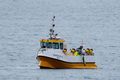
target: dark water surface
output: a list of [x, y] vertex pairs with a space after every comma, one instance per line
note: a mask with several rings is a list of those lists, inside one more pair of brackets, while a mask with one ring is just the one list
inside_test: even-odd
[[[120, 0], [0, 0], [0, 80], [120, 80], [120, 45]], [[68, 47], [77, 47], [80, 45], [80, 41], [82, 40], [86, 43], [84, 45], [87, 47], [91, 47], [93, 48], [95, 52], [95, 56], [98, 67], [97, 69], [59, 69], [61, 70], [53, 69], [39, 69], [36, 58], [37, 53], [36, 53], [39, 47], [39, 39], [48, 36], [48, 31], [51, 25], [51, 19], [54, 14], [56, 17], [56, 22], [55, 20], [56, 26], [56, 30], [60, 35], [62, 37], [67, 41]]]

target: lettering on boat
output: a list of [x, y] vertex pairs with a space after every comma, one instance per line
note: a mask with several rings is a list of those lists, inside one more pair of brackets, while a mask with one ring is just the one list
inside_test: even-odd
[[58, 59], [63, 59], [63, 56], [56, 54], [54, 54], [52, 55]]

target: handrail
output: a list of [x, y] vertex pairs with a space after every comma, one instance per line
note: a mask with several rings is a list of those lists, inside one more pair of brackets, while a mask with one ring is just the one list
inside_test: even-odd
[[41, 50], [42, 51], [41, 49], [43, 48], [39, 48], [37, 52], [37, 56]]
[[41, 53], [43, 53], [43, 51], [46, 51], [46, 47], [45, 49], [41, 48], [39, 48], [37, 52], [37, 56], [41, 50]]

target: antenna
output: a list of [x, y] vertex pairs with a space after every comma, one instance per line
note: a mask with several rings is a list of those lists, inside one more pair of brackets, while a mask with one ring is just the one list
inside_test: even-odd
[[82, 39], [81, 45], [83, 46], [84, 42], [83, 44], [83, 40]]
[[81, 41], [79, 42], [81, 42], [81, 46], [85, 45], [84, 44], [83, 40]]

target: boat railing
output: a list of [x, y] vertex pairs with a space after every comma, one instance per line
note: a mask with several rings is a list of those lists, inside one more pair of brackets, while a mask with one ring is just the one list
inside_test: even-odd
[[37, 56], [39, 53], [43, 54], [43, 51], [46, 51], [46, 48], [39, 48], [37, 52]]

